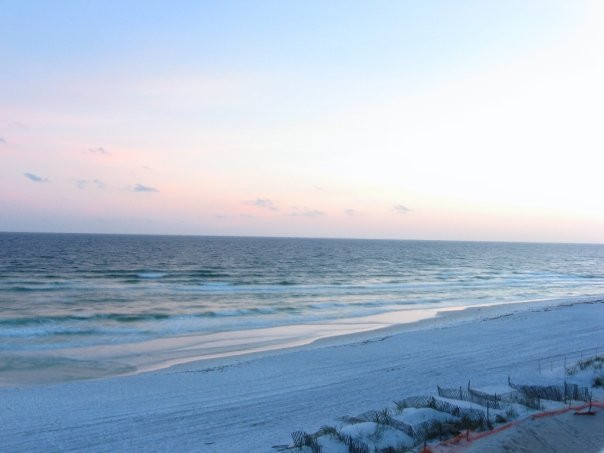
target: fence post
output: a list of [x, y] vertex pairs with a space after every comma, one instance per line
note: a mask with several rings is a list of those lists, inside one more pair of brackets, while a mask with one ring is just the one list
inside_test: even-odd
[[567, 401], [567, 391], [566, 380], [564, 380], [564, 401], [565, 405]]

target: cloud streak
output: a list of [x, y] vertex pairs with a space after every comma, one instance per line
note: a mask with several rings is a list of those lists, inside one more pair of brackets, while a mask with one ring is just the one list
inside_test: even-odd
[[86, 188], [89, 184], [93, 184], [97, 189], [104, 189], [104, 185], [102, 181], [98, 179], [94, 179], [92, 180], [76, 180], [75, 183], [78, 189], [82, 190]]
[[393, 206], [393, 208], [397, 213], [402, 214], [406, 214], [410, 212], [412, 210], [404, 205], [400, 204], [398, 205]]
[[360, 212], [354, 209], [345, 209], [344, 212], [349, 216], [356, 216], [360, 215]]
[[146, 192], [148, 193], [159, 192], [159, 190], [153, 187], [143, 185], [139, 183], [137, 183], [134, 188], [133, 191], [136, 192]]
[[292, 211], [287, 215], [299, 217], [312, 217], [310, 218], [320, 217], [325, 215], [325, 212], [319, 210], [313, 209], [306, 207], [298, 208], [300, 207], [292, 207]]
[[102, 147], [98, 147], [96, 148], [89, 148], [88, 151], [90, 153], [106, 155], [112, 154], [109, 151]]
[[7, 143], [7, 141], [2, 137], [0, 137], [0, 145], [8, 144]]
[[243, 203], [247, 205], [253, 206], [266, 209], [273, 211], [279, 211], [279, 209], [270, 199], [266, 198], [257, 198], [256, 200], [244, 201]]
[[49, 180], [48, 179], [32, 173], [27, 172], [23, 174], [26, 178], [34, 182], [49, 182]]

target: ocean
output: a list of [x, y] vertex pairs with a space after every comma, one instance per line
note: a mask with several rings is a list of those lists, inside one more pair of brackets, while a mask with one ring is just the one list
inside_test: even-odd
[[68, 234], [0, 233], [0, 375], [19, 366], [18, 357], [36, 357], [38, 362], [28, 362], [29, 369], [63, 356], [63, 352], [86, 348], [88, 360], [96, 360], [95, 351], [157, 340], [196, 335], [223, 334], [282, 326], [324, 324], [402, 310], [456, 307], [508, 302], [518, 302], [604, 294], [604, 245], [378, 240]]

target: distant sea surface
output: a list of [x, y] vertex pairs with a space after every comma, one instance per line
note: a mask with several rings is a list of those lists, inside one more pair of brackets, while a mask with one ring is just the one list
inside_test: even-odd
[[412, 308], [436, 308], [502, 302], [517, 302], [604, 293], [604, 245], [463, 242], [163, 236], [0, 233], [0, 353], [139, 342], [158, 338], [330, 321]]

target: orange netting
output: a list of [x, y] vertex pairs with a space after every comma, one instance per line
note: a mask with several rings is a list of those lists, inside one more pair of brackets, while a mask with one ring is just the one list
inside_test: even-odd
[[501, 432], [518, 425], [528, 420], [560, 415], [570, 411], [580, 411], [590, 407], [604, 409], [604, 402], [595, 402], [587, 403], [577, 406], [571, 406], [559, 409], [532, 414], [526, 417], [514, 421], [485, 432], [464, 432], [450, 439], [445, 440], [434, 446], [430, 447], [425, 447], [421, 453], [432, 453], [445, 452], [452, 453], [456, 451], [461, 451], [471, 445], [475, 441]]

